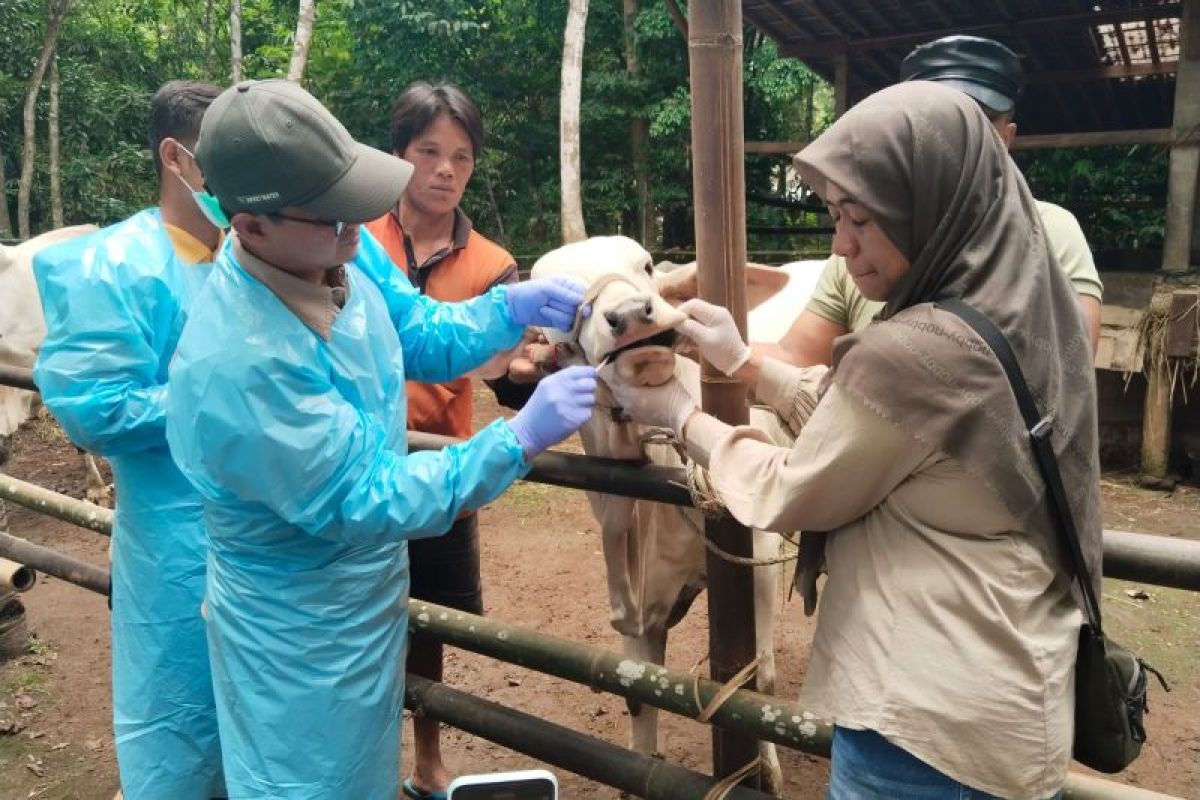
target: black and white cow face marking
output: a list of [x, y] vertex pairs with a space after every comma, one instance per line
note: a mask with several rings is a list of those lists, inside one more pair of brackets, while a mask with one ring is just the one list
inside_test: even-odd
[[579, 279], [587, 286], [592, 313], [580, 323], [575, 335], [553, 330], [545, 331], [548, 341], [555, 344], [569, 342], [577, 346], [586, 363], [605, 367], [604, 378], [639, 385], [658, 385], [670, 379], [675, 370], [674, 329], [685, 317], [662, 298], [650, 254], [628, 237], [593, 237], [563, 246], [543, 256], [534, 266], [531, 275], [536, 279], [568, 274]]

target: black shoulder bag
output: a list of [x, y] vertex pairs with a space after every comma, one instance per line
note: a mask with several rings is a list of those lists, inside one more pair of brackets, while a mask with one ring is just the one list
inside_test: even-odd
[[1160, 673], [1103, 634], [1100, 607], [1084, 557], [1051, 442], [1052, 418], [1041, 416], [1015, 357], [1004, 335], [986, 316], [959, 300], [939, 301], [936, 306], [961, 318], [986, 342], [1005, 370], [1028, 431], [1034, 457], [1046, 485], [1051, 516], [1085, 600], [1087, 619], [1081, 628], [1075, 673], [1075, 723], [1073, 755], [1082, 764], [1105, 773], [1119, 773], [1137, 757], [1146, 738], [1143, 719], [1147, 709], [1147, 672], [1153, 672], [1166, 691], [1170, 690]]

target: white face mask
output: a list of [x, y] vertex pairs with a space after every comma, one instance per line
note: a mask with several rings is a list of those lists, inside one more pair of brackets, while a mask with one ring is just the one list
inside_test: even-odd
[[[181, 174], [176, 175], [191, 193], [194, 201], [203, 215], [213, 226], [223, 230], [229, 228], [231, 224], [227, 216], [222, 209], [218, 200], [211, 194], [205, 191], [197, 191], [185, 180]], [[178, 147], [195, 161], [195, 157], [184, 145], [176, 143]]]

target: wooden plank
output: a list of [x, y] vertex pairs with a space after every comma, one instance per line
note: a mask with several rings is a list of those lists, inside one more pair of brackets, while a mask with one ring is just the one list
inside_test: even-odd
[[782, 55], [804, 59], [833, 57], [839, 51], [847, 47], [856, 52], [878, 48], [910, 46], [950, 35], [961, 34], [982, 35], [995, 34], [1010, 35], [1015, 32], [1042, 33], [1047, 30], [1155, 19], [1181, 16], [1183, 3], [1176, 0], [1155, 6], [1142, 6], [1098, 12], [1093, 11], [1022, 19], [1015, 19], [1011, 22], [990, 22], [946, 28], [858, 38], [851, 38], [781, 46]]
[[1010, 147], [1011, 151], [1060, 148], [1142, 144], [1165, 145], [1172, 141], [1172, 130], [1163, 128], [1157, 129], [1102, 131], [1037, 135], [1018, 135]]
[[[1142, 144], [1167, 145], [1172, 141], [1172, 132], [1169, 128], [1156, 129], [1084, 132], [1041, 135], [1018, 135], [1009, 149], [1013, 151], [1060, 148]], [[807, 142], [761, 141], [746, 141], [745, 152], [753, 154], [789, 156], [806, 147]]]
[[744, 147], [745, 153], [749, 154], [772, 155], [790, 156], [802, 150], [809, 143], [803, 142], [761, 141], [746, 141]]
[[1177, 291], [1173, 294], [1171, 308], [1164, 339], [1164, 354], [1169, 357], [1178, 358], [1193, 358], [1197, 356], [1200, 339], [1198, 335], [1198, 307], [1200, 307], [1200, 291]]
[[1141, 373], [1144, 368], [1143, 351], [1139, 344], [1137, 331], [1133, 329], [1104, 327], [1101, 331], [1095, 362], [1095, 368], [1124, 373]]
[[1177, 59], [1155, 63], [1117, 64], [1075, 69], [1055, 70], [1036, 72], [1029, 75], [1026, 83], [1033, 84], [1073, 83], [1087, 81], [1114, 80], [1176, 74], [1179, 63]]
[[1104, 327], [1133, 329], [1137, 327], [1144, 313], [1144, 308], [1130, 308], [1104, 303], [1101, 312], [1101, 325]]

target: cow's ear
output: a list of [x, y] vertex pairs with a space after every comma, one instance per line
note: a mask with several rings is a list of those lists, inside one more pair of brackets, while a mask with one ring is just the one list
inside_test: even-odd
[[688, 264], [675, 265], [669, 270], [665, 270], [660, 267], [654, 270], [654, 278], [657, 290], [662, 297], [675, 306], [698, 296], [697, 275], [697, 265], [695, 261]]

